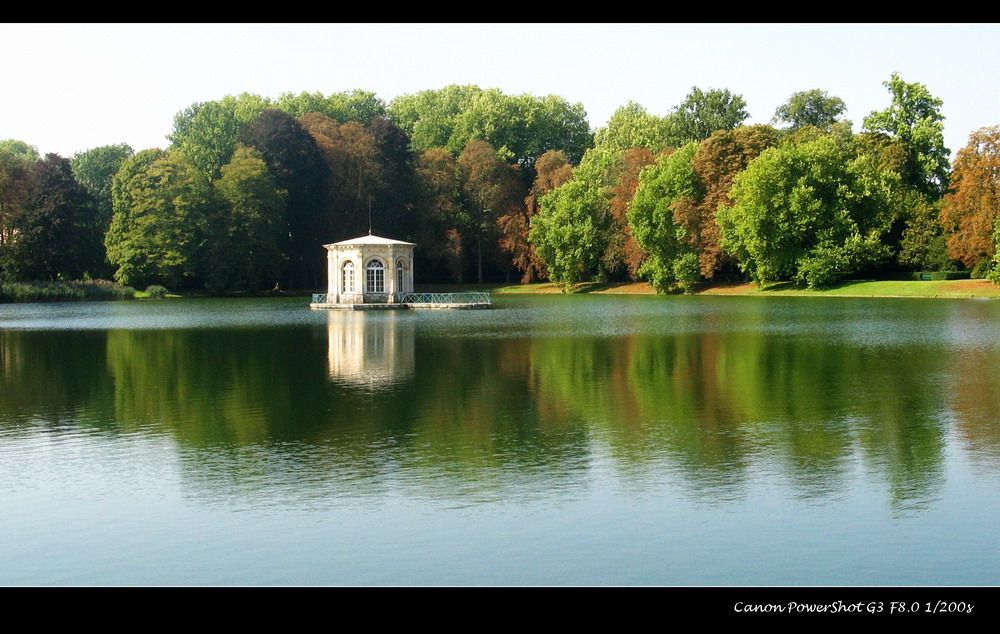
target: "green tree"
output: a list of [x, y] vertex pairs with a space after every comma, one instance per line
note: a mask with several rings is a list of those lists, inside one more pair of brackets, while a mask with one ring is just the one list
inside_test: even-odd
[[541, 199], [541, 212], [531, 219], [529, 239], [547, 266], [550, 280], [561, 285], [567, 290], [577, 283], [587, 280], [598, 265], [600, 255], [604, 249], [604, 225], [609, 196], [607, 188], [600, 186], [590, 179], [574, 178], [550, 192]]
[[480, 139], [490, 144], [499, 158], [509, 163], [517, 160], [518, 154], [525, 142], [525, 103], [503, 93], [498, 89], [488, 89], [472, 97], [455, 119], [454, 129], [448, 140], [447, 146], [453, 153], [460, 154], [472, 139]]
[[[114, 214], [105, 242], [109, 260], [118, 267], [115, 277], [117, 281], [130, 285], [162, 284], [172, 288], [196, 285], [200, 279], [202, 263], [206, 257], [205, 243], [209, 236], [209, 221], [218, 206], [208, 179], [179, 152], [165, 153], [160, 149], [142, 151], [126, 160], [115, 177], [112, 190]], [[212, 254], [217, 258], [224, 254]]]
[[447, 147], [456, 155], [462, 152], [470, 140], [478, 138], [491, 144], [502, 161], [520, 163], [526, 176], [531, 176], [533, 165], [539, 156], [550, 150], [564, 150], [571, 162], [579, 161], [586, 149], [592, 145], [592, 137], [582, 104], [570, 104], [563, 98], [553, 95], [538, 97], [528, 94], [513, 96], [494, 88], [485, 90], [473, 85], [466, 86], [452, 85], [439, 90], [430, 90], [398, 97], [389, 106], [390, 118], [409, 136], [414, 151], [425, 151], [435, 147]]
[[23, 205], [9, 220], [12, 238], [0, 251], [2, 258], [0, 265], [6, 279], [20, 281], [37, 280], [76, 279], [97, 269], [103, 259], [100, 243], [102, 234], [95, 220], [93, 199], [73, 177], [70, 161], [55, 154], [48, 154], [44, 159], [33, 164], [26, 175]]
[[946, 191], [950, 151], [943, 145], [943, 116], [940, 111], [943, 101], [933, 97], [924, 84], [903, 82], [898, 73], [893, 73], [890, 80], [883, 83], [892, 95], [892, 104], [887, 109], [870, 113], [864, 120], [864, 129], [875, 132], [882, 132], [900, 140], [904, 143], [907, 155], [903, 173], [904, 182], [916, 188], [931, 200], [938, 198]]
[[356, 121], [369, 126], [375, 118], [386, 114], [386, 104], [375, 93], [356, 89], [332, 94], [325, 96], [319, 92], [312, 93], [304, 92], [297, 94], [287, 92], [280, 95], [274, 107], [296, 118], [310, 113], [317, 112], [341, 122]]
[[189, 162], [211, 180], [217, 179], [221, 173], [221, 167], [229, 162], [244, 130], [258, 118], [263, 111], [271, 107], [270, 100], [251, 93], [243, 93], [238, 96], [228, 95], [221, 100], [195, 103], [177, 114], [174, 119], [173, 131], [168, 137], [172, 144], [171, 149], [181, 150]]
[[899, 175], [878, 169], [868, 154], [853, 159], [829, 136], [801, 144], [785, 144], [766, 150], [737, 175], [729, 195], [736, 202], [733, 207], [719, 207], [717, 218], [721, 231], [723, 248], [736, 256], [741, 267], [759, 284], [770, 281], [795, 279], [812, 287], [827, 286], [862, 268], [875, 264], [888, 257], [888, 250], [880, 241], [891, 223], [899, 185]]
[[541, 98], [526, 94], [515, 96], [507, 95], [497, 89], [488, 89], [472, 97], [455, 120], [455, 125], [447, 146], [454, 152], [459, 152], [471, 139], [478, 138], [491, 144], [500, 158], [508, 162], [517, 162], [527, 171], [531, 169], [539, 156], [549, 150], [563, 150], [571, 162], [578, 162], [592, 142], [586, 114], [581, 104], [571, 105], [562, 98], [552, 95]]
[[904, 181], [910, 154], [907, 145], [902, 139], [880, 132], [867, 131], [838, 141], [840, 146], [863, 161], [871, 163], [871, 175], [888, 172], [899, 175], [900, 185], [896, 202], [894, 206], [897, 212], [891, 226], [882, 239], [883, 243], [897, 253], [896, 263], [905, 269], [937, 270], [949, 268], [951, 261], [946, 252], [944, 231], [939, 221], [940, 199], [929, 198], [923, 190]]
[[[996, 284], [1000, 285], [1000, 261], [1000, 257], [998, 257], [996, 253], [1000, 253], [1000, 249], [995, 249], [994, 255], [987, 272], [986, 273], [986, 277]], [[996, 245], [1000, 244], [1000, 222], [997, 222], [994, 228], [994, 232], [993, 237], [995, 246]]]
[[693, 167], [693, 160], [698, 148], [698, 142], [690, 142], [672, 154], [663, 156], [654, 164], [643, 169], [627, 215], [637, 244], [649, 254], [639, 269], [657, 291], [665, 293], [676, 281], [690, 282], [691, 255], [697, 270], [697, 255], [688, 238], [686, 229], [675, 218], [688, 206], [695, 205], [702, 195], [702, 188]]
[[[550, 279], [568, 289], [578, 282], [591, 279], [605, 279], [608, 273], [604, 266], [604, 261], [609, 261], [609, 246], [613, 241], [609, 234], [615, 227], [611, 217], [610, 203], [614, 195], [613, 189], [618, 183], [625, 168], [624, 153], [602, 146], [588, 149], [573, 172], [572, 179], [551, 191], [541, 199], [539, 214], [531, 220], [529, 242], [535, 245], [536, 251], [546, 263]], [[573, 244], [573, 239], [583, 240], [578, 244]]]
[[555, 95], [547, 95], [541, 98], [522, 94], [521, 99], [527, 102], [527, 139], [519, 160], [525, 168], [532, 168], [536, 160], [548, 151], [561, 151], [565, 153], [568, 161], [574, 165], [579, 163], [587, 149], [593, 146], [593, 137], [585, 109], [581, 103], [570, 103], [563, 98]]
[[75, 179], [86, 188], [95, 201], [94, 209], [95, 221], [101, 236], [100, 260], [105, 260], [103, 238], [109, 227], [113, 213], [112, 196], [113, 179], [124, 161], [133, 155], [135, 151], [127, 143], [103, 146], [78, 153], [70, 160]]
[[792, 131], [807, 126], [812, 126], [827, 131], [838, 121], [847, 107], [841, 99], [818, 89], [793, 93], [787, 101], [776, 109], [773, 122], [786, 122]]
[[716, 130], [730, 130], [740, 125], [749, 115], [746, 110], [746, 104], [742, 96], [732, 94], [729, 90], [711, 89], [704, 91], [695, 86], [682, 103], [672, 110], [667, 118], [671, 139], [671, 145], [679, 146], [691, 141], [700, 141], [707, 138]]
[[940, 207], [941, 201], [929, 202], [921, 195], [912, 196], [905, 206], [910, 211], [904, 231], [901, 238], [897, 260], [903, 267], [914, 270], [928, 271], [957, 270], [948, 252], [947, 243], [948, 236], [945, 232], [940, 219]]
[[423, 152], [433, 148], [447, 146], [454, 132], [458, 116], [465, 110], [472, 99], [483, 91], [476, 85], [450, 85], [438, 90], [427, 90], [412, 94], [402, 95], [394, 99], [388, 106], [389, 117], [406, 132], [411, 141], [413, 151]]
[[539, 200], [549, 192], [572, 178], [573, 169], [564, 152], [557, 150], [551, 150], [541, 156], [535, 163], [536, 175], [535, 181], [522, 206], [513, 207], [499, 218], [500, 238], [500, 246], [511, 255], [515, 268], [522, 272], [521, 283], [529, 283], [537, 279], [544, 279], [547, 275], [545, 264], [528, 238], [530, 229], [531, 218], [539, 214]]
[[667, 119], [649, 114], [644, 107], [633, 101], [629, 101], [626, 105], [619, 108], [608, 121], [608, 125], [597, 130], [594, 137], [595, 145], [601, 147], [623, 152], [631, 148], [643, 148], [655, 154], [664, 150], [672, 139], [670, 126]]
[[154, 162], [164, 157], [167, 153], [163, 149], [155, 148], [141, 151], [123, 161], [121, 166], [112, 180], [112, 221], [106, 241], [110, 237], [113, 241], [121, 239], [122, 235], [111, 235], [117, 232], [124, 231], [127, 227], [136, 194], [140, 194], [141, 190], [134, 186]]
[[0, 141], [0, 248], [9, 243], [13, 237], [14, 229], [11, 223], [14, 215], [20, 212], [23, 207], [27, 184], [26, 178], [32, 164], [37, 161], [37, 155], [32, 156], [33, 148], [25, 143], [13, 140]]
[[284, 273], [287, 226], [285, 217], [287, 192], [278, 188], [261, 154], [253, 148], [237, 148], [231, 162], [222, 168], [222, 176], [213, 184], [218, 197], [223, 204], [222, 212], [214, 218], [210, 241], [209, 257], [205, 264], [207, 284], [211, 290], [233, 290], [252, 291], [272, 288], [281, 278]]
[[133, 155], [134, 151], [128, 144], [123, 143], [94, 148], [74, 155], [71, 160], [72, 169], [75, 178], [98, 202], [102, 214], [109, 222], [112, 209], [112, 184], [114, 176], [118, 171], [125, 160]]
[[41, 160], [36, 147], [19, 140], [13, 139], [0, 140], [0, 154], [7, 154], [17, 158], [29, 164], [35, 163]]

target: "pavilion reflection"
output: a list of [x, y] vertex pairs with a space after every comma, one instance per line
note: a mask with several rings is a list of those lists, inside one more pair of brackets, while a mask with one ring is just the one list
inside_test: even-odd
[[414, 375], [414, 341], [415, 323], [411, 315], [394, 311], [379, 311], [375, 313], [364, 311], [332, 311], [327, 315], [329, 376], [332, 381], [371, 390], [387, 389]]

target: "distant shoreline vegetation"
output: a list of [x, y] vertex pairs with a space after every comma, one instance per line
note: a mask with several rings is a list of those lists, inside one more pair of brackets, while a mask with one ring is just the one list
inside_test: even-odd
[[[760, 286], [750, 283], [703, 283], [690, 294], [697, 295], [812, 297], [883, 297], [1000, 299], [1000, 287], [987, 280], [948, 279], [936, 274], [934, 279], [921, 281], [905, 280], [851, 280], [826, 289], [812, 289], [789, 282], [777, 282]], [[287, 297], [301, 295], [297, 293], [228, 293], [213, 295], [198, 291], [176, 294], [161, 286], [152, 286], [143, 291], [104, 280], [66, 282], [29, 282], [0, 284], [0, 303], [127, 300], [136, 299], [215, 297]], [[416, 285], [421, 292], [454, 292], [458, 290], [488, 291], [498, 295], [527, 294], [562, 294], [567, 292], [565, 286], [547, 282], [526, 284], [463, 284], [445, 283]], [[648, 282], [581, 282], [568, 291], [572, 294], [591, 295], [614, 294], [661, 295]]]
[[415, 243], [415, 282], [553, 282], [568, 292], [591, 280], [646, 283], [660, 293], [695, 293], [726, 280], [747, 279], [762, 289], [778, 279], [814, 290], [834, 288], [850, 279], [898, 279], [922, 271], [940, 275], [967, 269], [971, 278], [1000, 282], [1000, 125], [973, 131], [953, 162], [943, 140], [943, 102], [924, 85], [891, 74], [885, 108], [864, 115], [857, 132], [842, 100], [818, 88], [795, 92], [776, 109], [771, 124], [745, 125], [750, 115], [743, 97], [726, 89], [694, 87], [683, 101], [660, 116], [631, 101], [617, 110], [605, 126], [592, 130], [583, 106], [556, 95], [513, 95], [472, 85], [455, 85], [398, 96], [388, 103], [368, 91], [285, 94], [276, 99], [247, 93], [194, 104], [175, 115], [169, 147], [136, 150], [123, 143], [92, 148], [66, 159], [16, 139], [0, 140], [0, 281], [107, 279], [138, 289], [160, 285], [189, 294], [302, 292], [323, 287], [328, 276], [323, 244], [374, 233]]
[[[935, 279], [928, 281], [894, 280], [855, 280], [843, 282], [832, 287], [821, 289], [813, 289], [789, 282], [777, 282], [759, 286], [750, 282], [740, 283], [704, 284], [689, 294], [705, 296], [808, 297], [955, 298], [1000, 299], [1000, 287], [988, 280], [956, 279]], [[573, 287], [571, 294], [616, 294], [651, 295], [660, 294], [647, 282], [584, 282]], [[544, 282], [519, 285], [497, 285], [489, 290], [496, 295], [521, 294], [560, 294], [565, 292], [564, 286]]]
[[[786, 281], [759, 285], [749, 282], [702, 283], [686, 294], [696, 296], [713, 295], [771, 297], [808, 297], [957, 298], [1000, 299], [1000, 287], [988, 280], [980, 279], [947, 279], [941, 274], [936, 274], [933, 280], [849, 280], [825, 289], [811, 289], [804, 285]], [[663, 295], [647, 282], [609, 282], [581, 282], [568, 289], [563, 285], [550, 282], [540, 282], [525, 284], [416, 284], [418, 292], [488, 291], [495, 296], [527, 294], [618, 295]], [[679, 295], [683, 292], [678, 289], [671, 295]]]
[[69, 281], [47, 282], [43, 281], [23, 282], [8, 282], [0, 284], [0, 302], [7, 303], [28, 302], [90, 301], [97, 300], [127, 300], [135, 298], [136, 292], [134, 288], [105, 280], [88, 280], [86, 281]]

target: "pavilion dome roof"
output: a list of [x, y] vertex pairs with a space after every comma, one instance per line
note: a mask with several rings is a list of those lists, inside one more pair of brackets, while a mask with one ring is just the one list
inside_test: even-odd
[[417, 246], [413, 243], [397, 240], [369, 234], [369, 235], [354, 238], [330, 244], [324, 245], [327, 248], [335, 246], [349, 246], [372, 245], [390, 245]]

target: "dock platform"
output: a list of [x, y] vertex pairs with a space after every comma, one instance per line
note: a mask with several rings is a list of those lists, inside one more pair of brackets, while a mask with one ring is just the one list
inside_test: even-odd
[[[329, 302], [327, 294], [313, 294], [312, 301], [310, 305], [310, 309], [333, 310], [368, 310], [453, 309], [470, 310], [492, 308], [491, 295], [487, 292], [475, 292], [473, 293], [407, 293], [403, 295], [402, 300], [397, 302], [381, 301]], [[377, 299], [383, 299], [386, 295], [379, 295]]]

